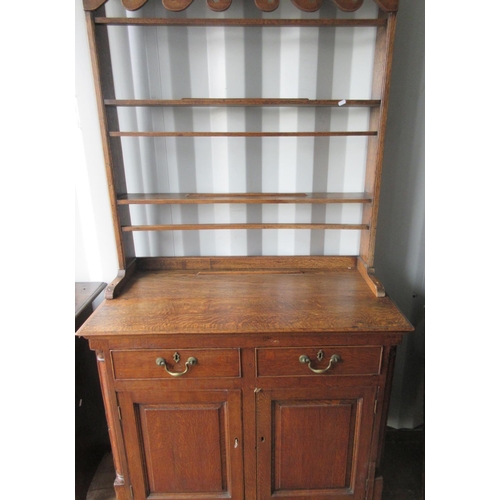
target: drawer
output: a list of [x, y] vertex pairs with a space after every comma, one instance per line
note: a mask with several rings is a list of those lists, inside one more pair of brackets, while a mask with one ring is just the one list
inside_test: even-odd
[[[382, 352], [382, 348], [378, 346], [337, 346], [335, 347], [311, 347], [289, 348], [262, 348], [256, 349], [256, 358], [257, 376], [262, 377], [297, 376], [330, 376], [353, 375], [380, 375]], [[334, 354], [338, 356], [330, 365], [330, 360]], [[312, 370], [322, 371], [318, 374]], [[305, 355], [309, 359], [304, 359]]]
[[[240, 361], [240, 349], [155, 349], [133, 350], [112, 350], [111, 354], [114, 374], [115, 379], [173, 379], [180, 378], [184, 379], [193, 378], [232, 378], [241, 376]], [[193, 363], [190, 358], [196, 359]]]

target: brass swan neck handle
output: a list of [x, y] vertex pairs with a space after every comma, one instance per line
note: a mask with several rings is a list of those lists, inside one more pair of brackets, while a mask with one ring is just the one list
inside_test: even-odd
[[194, 357], [189, 357], [187, 361], [185, 363], [185, 370], [182, 372], [173, 372], [168, 369], [168, 366], [165, 359], [160, 357], [156, 359], [156, 365], [164, 367], [166, 372], [173, 377], [179, 377], [185, 374], [189, 371], [190, 367], [196, 365], [198, 360]]
[[339, 355], [337, 354], [333, 354], [330, 359], [328, 366], [324, 369], [316, 369], [312, 367], [312, 362], [308, 356], [306, 355], [301, 355], [299, 358], [299, 362], [303, 364], [307, 364], [310, 370], [315, 373], [318, 374], [323, 374], [327, 372], [334, 364], [338, 363], [341, 359]]

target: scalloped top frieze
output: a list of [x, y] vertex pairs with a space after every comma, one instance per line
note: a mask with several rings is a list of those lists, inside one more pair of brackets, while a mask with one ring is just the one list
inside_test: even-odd
[[[352, 12], [358, 10], [362, 5], [365, 0], [330, 0], [341, 10], [347, 12]], [[163, 5], [167, 10], [176, 12], [183, 11], [191, 5], [194, 0], [162, 0]], [[321, 6], [323, 0], [292, 0], [293, 4], [302, 11], [309, 12], [317, 11]], [[276, 10], [279, 6], [280, 0], [254, 0], [255, 6], [264, 12], [270, 12]], [[230, 6], [233, 0], [206, 0], [210, 9], [216, 12], [221, 12], [227, 10]], [[374, 0], [381, 9], [386, 12], [394, 12], [398, 10], [399, 0]], [[123, 5], [127, 10], [132, 11], [136, 10], [143, 6], [148, 0], [121, 0]], [[90, 11], [95, 10], [107, 2], [107, 0], [83, 0], [83, 5], [85, 10]]]

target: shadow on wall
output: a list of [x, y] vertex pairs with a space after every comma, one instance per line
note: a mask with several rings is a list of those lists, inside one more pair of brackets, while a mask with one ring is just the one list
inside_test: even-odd
[[398, 428], [415, 428], [423, 423], [424, 415], [425, 279], [424, 268], [425, 264], [424, 245], [425, 225], [424, 186], [424, 50], [425, 46], [424, 29], [424, 3], [401, 0], [400, 5], [393, 63], [392, 80], [378, 223], [375, 268], [388, 293], [416, 329], [414, 333], [407, 335], [398, 349], [388, 425]]

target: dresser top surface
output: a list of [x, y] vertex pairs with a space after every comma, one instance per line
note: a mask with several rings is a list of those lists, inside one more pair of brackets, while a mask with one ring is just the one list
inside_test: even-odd
[[131, 279], [125, 291], [116, 299], [104, 301], [79, 331], [78, 335], [86, 337], [132, 334], [213, 334], [246, 333], [337, 332], [406, 332], [414, 329], [388, 297], [375, 297], [358, 271], [293, 271], [289, 273], [169, 271], [157, 271], [137, 271]]

